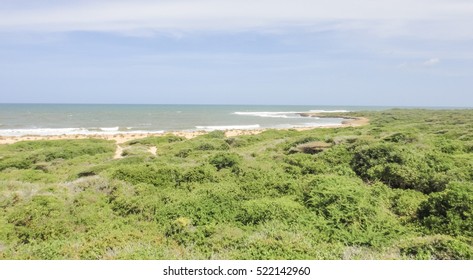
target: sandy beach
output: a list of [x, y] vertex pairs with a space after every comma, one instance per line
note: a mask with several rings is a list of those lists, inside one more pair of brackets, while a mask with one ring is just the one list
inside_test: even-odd
[[[80, 134], [72, 135], [54, 135], [42, 136], [36, 135], [14, 136], [0, 136], [0, 144], [12, 144], [21, 141], [52, 140], [77, 139], [88, 139], [93, 138], [114, 141], [118, 144], [121, 144], [132, 140], [144, 138], [152, 136], [161, 136], [171, 134], [189, 139], [208, 133], [210, 131], [205, 131], [175, 131], [163, 133], [145, 133], [113, 134], [102, 134], [84, 135]], [[345, 120], [339, 125], [292, 128], [299, 131], [309, 130], [319, 128], [353, 127], [362, 126], [368, 124], [369, 122], [368, 118], [358, 117], [343, 117]], [[230, 130], [225, 130], [226, 137], [234, 137], [244, 135], [256, 135], [268, 129], [260, 129], [244, 130], [232, 129]], [[313, 113], [311, 116], [318, 117], [325, 117]]]

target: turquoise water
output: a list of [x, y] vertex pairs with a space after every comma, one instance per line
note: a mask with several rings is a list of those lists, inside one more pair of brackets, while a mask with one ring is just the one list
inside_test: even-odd
[[302, 117], [296, 113], [305, 112], [344, 111], [371, 110], [382, 109], [378, 107], [308, 106], [279, 106], [233, 105], [99, 105], [43, 104], [0, 104], [0, 135], [5, 136], [38, 135], [87, 134], [112, 134], [116, 133], [161, 132], [181, 130], [249, 129], [262, 128], [285, 128], [311, 126], [323, 126], [340, 124], [343, 119], [333, 118], [324, 118]]

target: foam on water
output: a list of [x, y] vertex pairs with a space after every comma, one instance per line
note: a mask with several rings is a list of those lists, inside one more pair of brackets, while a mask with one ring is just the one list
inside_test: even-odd
[[118, 131], [119, 129], [118, 125], [117, 127], [101, 127], [100, 130], [103, 131]]
[[351, 111], [347, 110], [311, 110], [308, 112], [315, 113], [347, 113]]
[[126, 134], [134, 134], [132, 133], [141, 134], [145, 134], [147, 133], [160, 134], [165, 132], [162, 130], [157, 130], [151, 131], [139, 130], [121, 131], [117, 128], [106, 130], [101, 129], [99, 130], [80, 128], [37, 128], [33, 129], [0, 129], [0, 136], [25, 136], [29, 135], [34, 136], [46, 136], [69, 135], [103, 135]]
[[248, 130], [261, 128], [259, 124], [255, 124], [253, 125], [235, 125], [215, 126], [196, 126], [196, 129], [201, 130], [211, 131], [218, 130]]
[[233, 114], [237, 115], [246, 116], [253, 116], [267, 118], [295, 118], [299, 119], [304, 117], [300, 116], [298, 112], [234, 112]]

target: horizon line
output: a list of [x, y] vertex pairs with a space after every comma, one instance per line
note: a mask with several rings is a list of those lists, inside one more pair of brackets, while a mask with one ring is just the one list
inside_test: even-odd
[[396, 108], [441, 108], [464, 109], [473, 109], [473, 106], [442, 105], [330, 105], [324, 104], [320, 105], [314, 104], [250, 104], [235, 103], [235, 104], [228, 103], [224, 103], [220, 104], [214, 103], [79, 103], [45, 102], [0, 102], [0, 105], [113, 105], [126, 105], [149, 106], [216, 106], [295, 106], [306, 107], [310, 106], [327, 107], [373, 107]]

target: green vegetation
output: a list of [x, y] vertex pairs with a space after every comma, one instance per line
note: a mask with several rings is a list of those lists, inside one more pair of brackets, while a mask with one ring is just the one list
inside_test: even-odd
[[[123, 159], [113, 159], [115, 143], [99, 139], [20, 142], [0, 147], [0, 259], [473, 259], [473, 110], [403, 110], [397, 109], [378, 112], [359, 112], [350, 114], [370, 118], [370, 124], [362, 127], [328, 128], [305, 131], [287, 130], [269, 130], [257, 135], [226, 138], [223, 132], [217, 131], [188, 140], [172, 135], [134, 140], [123, 145]], [[157, 147], [157, 155], [149, 153], [149, 147]]]

